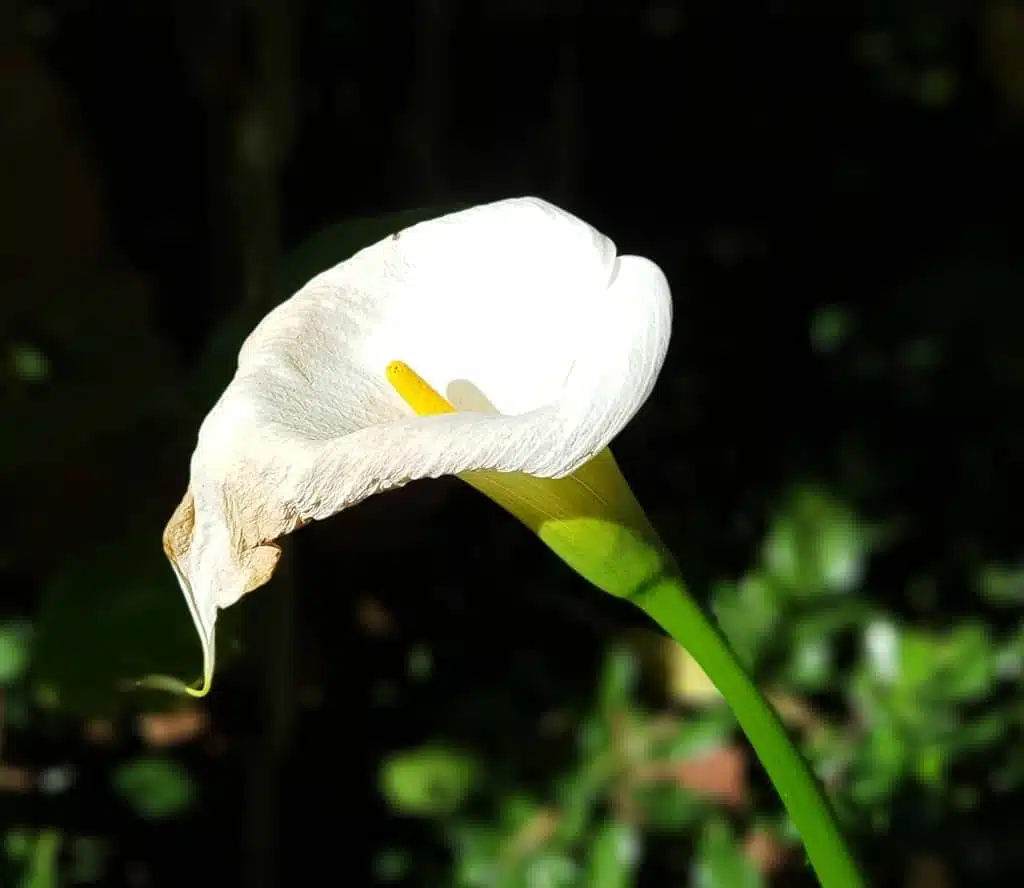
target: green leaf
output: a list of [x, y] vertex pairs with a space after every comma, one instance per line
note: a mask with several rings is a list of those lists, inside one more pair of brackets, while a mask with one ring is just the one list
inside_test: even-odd
[[578, 867], [574, 861], [566, 855], [554, 853], [543, 853], [529, 857], [523, 868], [525, 878], [523, 883], [531, 888], [567, 888], [575, 883]]
[[385, 849], [377, 854], [373, 862], [373, 868], [374, 878], [377, 883], [389, 884], [401, 881], [407, 875], [411, 863], [409, 854], [401, 849]]
[[189, 807], [195, 799], [196, 787], [191, 777], [182, 765], [172, 760], [154, 757], [137, 759], [118, 768], [113, 777], [115, 789], [136, 812], [141, 817], [152, 820], [167, 819], [181, 813]]
[[433, 655], [428, 645], [419, 644], [412, 647], [408, 652], [406, 669], [409, 677], [416, 681], [425, 681], [430, 678], [434, 665]]
[[8, 859], [14, 861], [23, 861], [28, 858], [32, 850], [34, 842], [34, 837], [28, 829], [23, 827], [12, 827], [6, 834], [4, 840], [4, 851]]
[[827, 493], [813, 488], [803, 488], [794, 492], [775, 521], [764, 547], [764, 562], [771, 576], [793, 595], [802, 597], [849, 592], [859, 584], [864, 571], [866, 558], [872, 543], [871, 536], [848, 507]]
[[982, 570], [978, 578], [978, 590], [981, 596], [991, 603], [998, 605], [1018, 605], [1024, 602], [1024, 569], [995, 565], [989, 565]]
[[718, 584], [712, 592], [712, 609], [724, 633], [743, 662], [749, 669], [754, 666], [768, 644], [774, 640], [781, 613], [779, 596], [774, 582], [758, 574], [750, 574], [737, 584]]
[[579, 771], [571, 774], [558, 782], [556, 796], [561, 813], [558, 822], [558, 834], [563, 841], [573, 843], [581, 840], [588, 827], [595, 808], [602, 795], [605, 784], [604, 774], [595, 766], [592, 760], [584, 759]]
[[857, 803], [865, 807], [884, 806], [898, 790], [909, 764], [910, 751], [905, 737], [895, 726], [887, 722], [881, 722], [875, 726], [858, 750], [858, 756], [850, 783], [850, 795]]
[[[32, 672], [37, 695], [48, 704], [80, 715], [113, 715], [125, 705], [175, 706], [178, 698], [164, 693], [132, 691], [132, 681], [153, 673], [180, 676], [188, 682], [199, 674], [201, 663], [200, 645], [184, 598], [160, 545], [162, 527], [148, 527], [89, 552], [66, 566], [46, 587], [37, 620]], [[218, 626], [218, 663], [222, 665], [237, 646], [240, 607], [222, 613]]]
[[70, 861], [68, 877], [69, 881], [79, 884], [92, 884], [100, 881], [105, 873], [110, 853], [109, 840], [88, 836], [77, 836], [71, 841], [70, 854]]
[[540, 805], [531, 797], [519, 792], [511, 792], [501, 798], [501, 825], [504, 831], [510, 834], [518, 833], [536, 820], [542, 809]]
[[892, 621], [881, 619], [873, 621], [866, 626], [864, 634], [865, 663], [871, 682], [883, 686], [888, 686], [896, 682], [901, 670], [901, 631]]
[[528, 860], [514, 859], [513, 861], [504, 863], [496, 870], [494, 879], [487, 888], [533, 888], [528, 880], [527, 872]]
[[439, 746], [430, 746], [395, 754], [383, 764], [381, 776], [381, 791], [392, 806], [404, 813], [428, 817], [449, 816], [459, 808], [473, 789], [478, 773], [477, 765], [471, 757], [455, 750]]
[[31, 626], [24, 622], [8, 622], [0, 626], [0, 686], [9, 687], [22, 678], [29, 664], [29, 645], [31, 633]]
[[30, 344], [16, 343], [10, 346], [8, 354], [9, 362], [14, 375], [21, 381], [29, 383], [40, 383], [46, 381], [52, 374], [52, 366], [48, 357], [38, 348]]
[[822, 354], [829, 354], [836, 351], [848, 339], [854, 325], [852, 315], [849, 309], [840, 305], [822, 306], [814, 315], [811, 322], [810, 337], [814, 350]]
[[59, 888], [59, 857], [62, 841], [61, 833], [53, 828], [41, 831], [33, 842], [30, 858], [20, 882], [20, 888]]
[[831, 640], [818, 634], [800, 633], [794, 640], [792, 661], [789, 673], [792, 681], [802, 689], [819, 690], [827, 688], [833, 675], [833, 660]]
[[920, 703], [922, 694], [933, 700], [959, 701], [964, 702], [977, 699], [989, 693], [995, 680], [997, 660], [999, 653], [986, 626], [976, 622], [961, 625], [943, 636], [926, 630], [909, 629], [903, 632], [899, 647], [899, 668], [896, 685], [906, 702]]
[[488, 824], [477, 822], [455, 824], [451, 831], [451, 843], [455, 865], [454, 884], [468, 888], [490, 888], [494, 883], [499, 860], [504, 845], [503, 834]]
[[628, 648], [613, 645], [605, 656], [599, 688], [599, 714], [606, 718], [628, 706], [635, 689], [639, 667], [636, 657]]
[[955, 738], [956, 745], [958, 749], [970, 751], [977, 754], [989, 749], [993, 749], [1002, 743], [1008, 732], [1010, 724], [1009, 714], [1001, 710], [997, 710], [982, 714], [965, 721], [958, 726]]
[[944, 745], [936, 743], [930, 743], [918, 750], [914, 763], [914, 774], [922, 784], [938, 790], [944, 789], [949, 768], [949, 752]]
[[908, 692], [914, 691], [930, 682], [940, 665], [941, 649], [935, 638], [925, 631], [908, 630], [903, 633], [900, 645], [898, 680], [899, 686]]
[[654, 831], [677, 832], [694, 823], [707, 811], [707, 807], [694, 794], [670, 780], [645, 782], [634, 790], [633, 800], [641, 814], [643, 823]]
[[689, 759], [722, 747], [731, 739], [735, 729], [735, 716], [726, 706], [702, 711], [686, 719], [668, 742], [657, 749], [658, 759], [675, 760]]
[[995, 679], [997, 650], [988, 627], [977, 622], [971, 622], [957, 627], [947, 639], [943, 653], [943, 678], [947, 679], [946, 688], [949, 695], [960, 701], [974, 700], [989, 694]]
[[762, 881], [759, 873], [746, 859], [739, 844], [726, 822], [718, 817], [707, 822], [698, 846], [693, 871], [692, 885], [696, 888], [760, 888]]
[[584, 717], [577, 729], [577, 738], [580, 754], [586, 758], [593, 759], [604, 755], [611, 746], [612, 739], [609, 720], [599, 711]]
[[640, 856], [640, 839], [630, 825], [613, 821], [607, 821], [598, 827], [591, 841], [587, 855], [585, 884], [590, 888], [627, 888], [632, 884], [633, 874], [639, 862]]

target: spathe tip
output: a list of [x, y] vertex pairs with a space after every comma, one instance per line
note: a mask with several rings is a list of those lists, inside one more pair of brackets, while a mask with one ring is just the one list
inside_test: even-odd
[[136, 690], [150, 689], [163, 691], [181, 696], [187, 696], [195, 698], [205, 697], [210, 691], [212, 687], [212, 676], [207, 676], [200, 682], [196, 682], [190, 685], [174, 677], [161, 675], [151, 675], [130, 682], [131, 689]]

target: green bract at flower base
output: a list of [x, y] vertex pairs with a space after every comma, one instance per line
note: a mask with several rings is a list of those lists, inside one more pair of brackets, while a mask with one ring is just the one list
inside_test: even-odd
[[825, 888], [850, 888], [862, 884], [823, 795], [772, 710], [681, 582], [679, 573], [615, 463], [608, 446], [647, 399], [663, 364], [671, 329], [671, 293], [661, 269], [642, 257], [618, 256], [613, 242], [578, 219], [539, 199], [522, 198], [479, 206], [407, 228], [315, 277], [263, 319], [242, 346], [236, 375], [203, 423], [192, 460], [189, 489], [165, 530], [164, 547], [179, 579], [204, 648], [203, 680], [199, 689], [162, 677], [146, 683], [199, 695], [209, 692], [213, 674], [216, 613], [270, 579], [280, 554], [275, 540], [309, 521], [324, 519], [378, 492], [424, 478], [455, 474], [515, 515], [573, 569], [601, 590], [633, 601], [687, 648], [728, 701], [779, 791]]

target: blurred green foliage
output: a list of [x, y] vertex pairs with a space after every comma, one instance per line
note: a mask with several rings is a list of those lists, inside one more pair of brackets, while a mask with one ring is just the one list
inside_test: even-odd
[[[1024, 621], [1001, 628], [977, 618], [936, 629], [902, 623], [873, 603], [865, 585], [869, 558], [892, 538], [858, 518], [846, 502], [818, 487], [800, 486], [784, 499], [766, 534], [759, 563], [740, 579], [715, 586], [711, 604], [728, 636], [776, 702], [853, 834], [875, 833], [883, 840], [907, 791], [921, 795], [921, 815], [933, 824], [979, 808], [987, 797], [1024, 788], [1024, 751], [1009, 738], [1020, 736]], [[435, 744], [396, 754], [383, 765], [384, 794], [396, 811], [433, 821], [452, 854], [451, 871], [431, 884], [454, 887], [634, 885], [645, 847], [664, 833], [693, 849], [690, 885], [708, 888], [763, 885], [768, 866], [749, 844], [758, 839], [790, 867], [800, 868], [800, 852], [785, 816], [770, 791], [750, 795], [758, 779], [748, 774], [739, 800], [730, 793], [728, 772], [717, 789], [694, 781], [687, 765], [699, 764], [714, 782], [715, 752], [745, 750], [730, 713], [719, 703], [668, 688], [668, 699], [654, 708], [642, 682], [642, 650], [617, 644], [608, 651], [590, 710], [574, 716], [575, 756], [566, 770], [552, 774], [541, 791], [509, 774], [506, 766]], [[999, 603], [1015, 600], [1020, 577], [1007, 567], [987, 566], [979, 573], [980, 586]]]
[[410, 754], [390, 757], [382, 777], [382, 790], [395, 809], [406, 813], [422, 815], [442, 815], [452, 813], [458, 809], [472, 790], [476, 766], [472, 759], [444, 746], [430, 748], [421, 748]]
[[58, 857], [61, 847], [61, 834], [55, 830], [43, 830], [33, 837], [23, 836], [8, 842], [9, 853], [24, 860], [24, 868], [19, 888], [56, 888], [60, 884], [58, 872]]
[[142, 758], [121, 765], [114, 774], [114, 785], [117, 791], [139, 815], [147, 819], [163, 819], [180, 814], [192, 803], [196, 790], [194, 783], [183, 766], [171, 760], [159, 758]]
[[13, 621], [0, 625], [0, 686], [10, 687], [23, 677], [28, 666], [30, 657], [30, 640], [32, 632], [31, 625], [25, 621]]

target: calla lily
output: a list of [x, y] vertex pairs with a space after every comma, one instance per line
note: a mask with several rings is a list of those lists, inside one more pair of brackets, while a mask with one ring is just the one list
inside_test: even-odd
[[281, 552], [275, 541], [309, 521], [324, 519], [378, 492], [424, 478], [455, 474], [509, 510], [583, 577], [611, 594], [629, 597], [686, 648], [731, 705], [793, 818], [824, 886], [858, 888], [862, 883], [823, 795], [772, 709], [691, 595], [615, 464], [607, 446], [646, 401], [662, 366], [670, 336], [671, 298], [666, 278], [654, 263], [637, 256], [618, 256], [612, 241], [573, 216], [539, 199], [522, 198], [480, 206], [406, 228], [315, 277], [263, 319], [241, 347], [236, 374], [200, 427], [188, 490], [164, 532], [164, 546], [185, 594], [204, 651], [203, 681], [198, 689], [162, 677], [146, 682], [200, 696], [209, 690], [214, 670], [216, 614], [271, 578]]
[[662, 271], [646, 258], [617, 255], [613, 242], [579, 219], [539, 199], [522, 197], [479, 206], [406, 228], [318, 275], [263, 319], [241, 347], [236, 374], [200, 427], [188, 491], [165, 530], [164, 547], [181, 584], [204, 648], [203, 693], [212, 680], [216, 614], [270, 579], [281, 551], [274, 541], [309, 521], [324, 519], [378, 492], [424, 478], [459, 475], [513, 512], [586, 577], [614, 594], [627, 594], [626, 584], [617, 579], [632, 536], [655, 537], [606, 448], [649, 396], [665, 357], [671, 326], [671, 293]]

